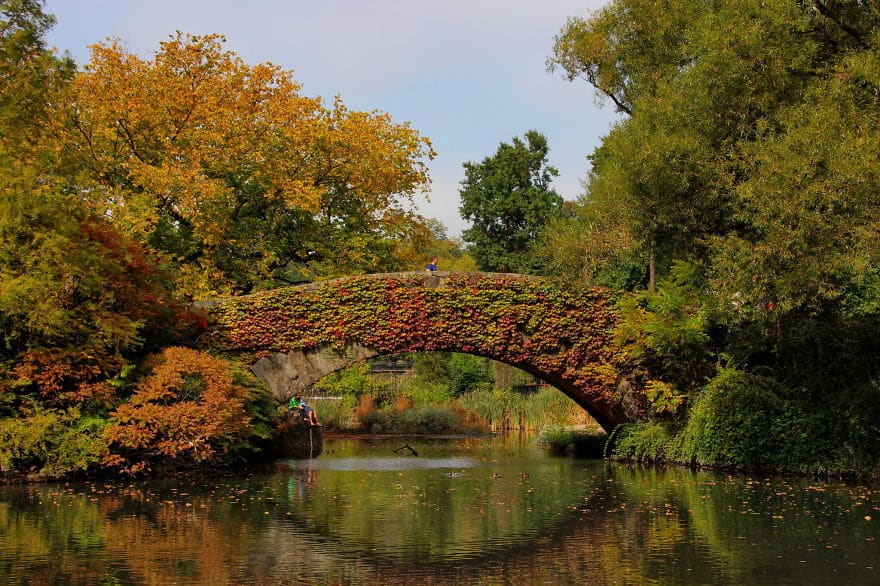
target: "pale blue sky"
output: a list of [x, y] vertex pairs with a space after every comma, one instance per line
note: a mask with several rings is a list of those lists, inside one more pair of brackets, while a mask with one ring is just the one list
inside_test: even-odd
[[221, 33], [227, 37], [226, 47], [250, 63], [268, 61], [293, 71], [305, 94], [331, 100], [337, 93], [351, 109], [387, 111], [396, 122], [407, 122], [432, 140], [439, 155], [430, 165], [433, 182], [428, 203], [419, 197], [417, 207], [424, 215], [442, 220], [452, 237], [468, 226], [458, 215], [458, 191], [465, 161], [478, 161], [494, 153], [499, 143], [534, 128], [548, 136], [551, 163], [561, 171], [553, 186], [565, 199], [575, 199], [590, 167], [586, 159], [617, 118], [611, 105], [598, 106], [591, 88], [583, 81], [568, 82], [558, 73], [548, 73], [544, 64], [552, 49], [553, 38], [569, 16], [582, 16], [605, 3], [599, 0], [47, 0], [46, 11], [57, 16], [58, 23], [48, 36], [49, 43], [62, 51], [69, 51], [81, 66], [90, 58], [87, 46], [110, 37], [120, 37], [128, 49], [148, 58], [176, 30], [193, 34]]

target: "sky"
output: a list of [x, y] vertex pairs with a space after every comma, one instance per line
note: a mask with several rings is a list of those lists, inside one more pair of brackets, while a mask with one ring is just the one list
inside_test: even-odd
[[560, 72], [547, 72], [546, 61], [552, 51], [553, 39], [569, 17], [584, 16], [606, 3], [600, 0], [47, 0], [44, 10], [57, 18], [57, 24], [47, 36], [48, 45], [70, 53], [80, 66], [89, 61], [89, 45], [118, 37], [127, 49], [147, 59], [176, 31], [192, 34], [220, 33], [226, 37], [226, 47], [251, 64], [270, 62], [293, 72], [305, 96], [319, 96], [329, 103], [337, 94], [350, 109], [387, 112], [395, 122], [406, 122], [431, 140], [438, 155], [429, 165], [432, 182], [429, 192], [416, 198], [416, 208], [424, 215], [442, 221], [450, 237], [457, 237], [469, 225], [459, 216], [459, 190], [464, 162], [479, 162], [495, 153], [499, 145], [534, 129], [548, 137], [550, 163], [560, 171], [552, 186], [566, 199], [576, 199], [590, 168], [587, 158], [618, 118], [610, 104], [599, 104], [592, 89], [584, 80], [567, 81]]

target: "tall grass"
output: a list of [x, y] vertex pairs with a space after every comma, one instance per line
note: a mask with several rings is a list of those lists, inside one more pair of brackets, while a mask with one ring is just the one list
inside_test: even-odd
[[357, 420], [355, 414], [355, 408], [357, 399], [351, 395], [329, 398], [315, 397], [309, 399], [309, 404], [315, 409], [322, 424], [326, 428], [343, 430], [348, 429], [353, 429], [357, 424]]
[[534, 393], [526, 394], [517, 393], [507, 389], [485, 387], [465, 394], [455, 399], [456, 403], [465, 408], [474, 411], [488, 421], [493, 432], [513, 429], [536, 430], [549, 426], [591, 425], [595, 423], [583, 409], [559, 391], [551, 387], [543, 387]]
[[326, 428], [375, 433], [430, 433], [520, 430], [538, 430], [550, 426], [583, 426], [595, 423], [585, 411], [562, 393], [551, 387], [544, 387], [533, 393], [521, 393], [499, 388], [488, 382], [474, 382], [469, 392], [456, 396], [452, 385], [445, 382], [416, 377], [394, 382], [382, 381], [371, 375], [367, 366], [361, 365], [322, 379], [315, 387], [316, 392], [330, 396], [335, 399], [310, 398]]

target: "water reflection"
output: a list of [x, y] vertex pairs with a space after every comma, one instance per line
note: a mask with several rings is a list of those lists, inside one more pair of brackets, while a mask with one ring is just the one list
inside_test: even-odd
[[[351, 457], [320, 460], [308, 460], [295, 463], [298, 468], [307, 468], [311, 470], [364, 471], [393, 471], [426, 469], [469, 468], [479, 464], [473, 460], [468, 458], [453, 457], [443, 458], [412, 458], [390, 457]], [[457, 472], [449, 472], [447, 476], [456, 476]]]
[[419, 455], [395, 452], [401, 441], [328, 440], [319, 460], [283, 462], [271, 470], [237, 478], [116, 484], [83, 484], [4, 487], [0, 495], [0, 568], [9, 583], [34, 584], [287, 584], [291, 583], [350, 584], [374, 583], [487, 584], [589, 583], [594, 584], [820, 584], [843, 581], [853, 584], [876, 583], [880, 555], [880, 499], [872, 487], [643, 468], [549, 457], [526, 440], [476, 439], [410, 442]]

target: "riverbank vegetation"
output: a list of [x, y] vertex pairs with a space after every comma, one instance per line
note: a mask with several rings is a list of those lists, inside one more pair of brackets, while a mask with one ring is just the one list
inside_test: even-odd
[[[622, 115], [590, 157], [592, 167], [578, 202], [562, 202], [551, 188], [547, 141], [535, 130], [478, 164], [466, 163], [472, 258], [438, 223], [412, 212], [413, 197], [429, 186], [427, 162], [436, 155], [428, 138], [385, 113], [352, 111], [341, 101], [304, 96], [292, 74], [271, 64], [247, 65], [216, 36], [173, 35], [147, 60], [111, 40], [95, 45], [90, 62], [82, 67], [46, 48], [42, 37], [54, 22], [38, 0], [0, 0], [0, 472], [4, 477], [55, 478], [79, 472], [143, 473], [161, 468], [215, 466], [246, 459], [260, 449], [280, 412], [265, 387], [239, 363], [194, 349], [209, 327], [190, 302], [262, 291], [331, 277], [419, 268], [430, 254], [441, 254], [447, 268], [533, 271], [554, 277], [572, 298], [597, 284], [615, 289], [613, 361], [602, 373], [631, 423], [614, 431], [608, 456], [693, 465], [880, 477], [880, 117], [880, 6], [864, 1], [613, 0], [588, 17], [570, 19], [557, 35], [549, 68], [590, 84]], [[574, 407], [552, 389], [525, 396], [492, 382], [470, 357], [436, 355], [417, 367], [417, 382], [395, 386], [356, 369], [319, 382], [321, 416], [333, 427], [423, 432], [549, 426]]]
[[250, 455], [268, 435], [277, 408], [264, 387], [241, 365], [191, 349], [208, 324], [188, 302], [352, 273], [398, 270], [420, 265], [428, 249], [468, 265], [439, 226], [411, 211], [412, 197], [428, 186], [427, 162], [435, 155], [428, 139], [384, 113], [352, 111], [341, 101], [304, 96], [292, 74], [269, 63], [250, 65], [225, 48], [223, 37], [174, 34], [147, 60], [111, 40], [94, 45], [90, 62], [82, 67], [46, 48], [43, 36], [54, 22], [39, 0], [1, 1], [0, 6], [0, 355], [0, 471], [4, 477], [49, 478], [91, 470], [148, 471], [164, 465], [188, 467], [228, 463]]
[[572, 18], [559, 32], [549, 66], [572, 79], [585, 78], [622, 116], [591, 157], [592, 171], [574, 216], [557, 220], [545, 242], [544, 257], [560, 279], [632, 289], [634, 293], [621, 303], [618, 344], [628, 354], [641, 394], [620, 390], [636, 423], [620, 433], [614, 450], [617, 456], [715, 466], [762, 467], [816, 473], [878, 473], [880, 461], [880, 335], [880, 276], [876, 235], [880, 226], [880, 91], [880, 10], [876, 3], [855, 1], [814, 2], [729, 0], [711, 3], [683, 0], [668, 5], [642, 0], [614, 0], [587, 18]]
[[462, 354], [434, 352], [406, 356], [413, 369], [391, 376], [379, 374], [366, 363], [329, 375], [314, 385], [314, 401], [325, 427], [330, 430], [357, 433], [482, 433], [515, 430], [540, 430], [549, 426], [574, 426], [594, 423], [587, 413], [570, 399], [552, 387], [538, 384], [513, 386], [509, 384], [511, 374], [534, 383], [530, 377], [488, 359]]
[[605, 458], [605, 450], [608, 440], [608, 434], [598, 426], [582, 428], [568, 427], [555, 425], [543, 428], [538, 438], [538, 443], [546, 448], [553, 455], [564, 455], [568, 454], [583, 458]]

